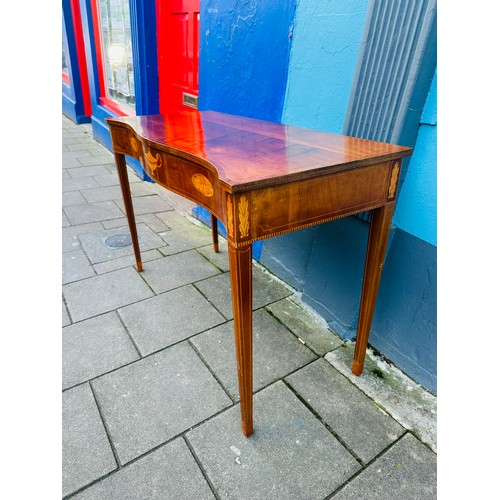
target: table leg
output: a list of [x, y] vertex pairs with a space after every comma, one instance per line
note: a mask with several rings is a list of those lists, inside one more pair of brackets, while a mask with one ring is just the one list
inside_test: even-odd
[[394, 203], [380, 207], [372, 211], [368, 240], [360, 307], [352, 372], [356, 375], [360, 375], [363, 370], [366, 350], [381, 276], [391, 225], [392, 217], [394, 210]]
[[218, 222], [216, 217], [212, 214], [211, 215], [211, 216], [212, 238], [214, 251], [217, 253], [219, 251], [218, 240]]
[[122, 154], [115, 153], [115, 160], [123, 197], [126, 212], [134, 250], [138, 271], [142, 272], [143, 268], [141, 258], [138, 238], [136, 226], [129, 183], [126, 164], [124, 155]]
[[252, 245], [236, 248], [229, 242], [228, 247], [234, 319], [234, 327], [240, 401], [242, 424], [242, 429], [245, 436], [250, 436], [253, 432], [253, 390], [252, 341]]

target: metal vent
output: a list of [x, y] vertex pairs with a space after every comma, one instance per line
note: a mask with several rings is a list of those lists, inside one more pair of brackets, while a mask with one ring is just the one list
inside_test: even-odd
[[[352, 136], [413, 147], [416, 141], [420, 118], [436, 67], [436, 0], [416, 0], [405, 2], [398, 0], [371, 0], [369, 7], [357, 66], [346, 117], [343, 133]], [[408, 161], [403, 161], [400, 184], [404, 181]], [[362, 219], [367, 220], [366, 214], [359, 214]]]
[[106, 247], [111, 250], [113, 249], [126, 247], [132, 244], [132, 242], [130, 234], [118, 234], [109, 237], [104, 240]]
[[191, 107], [195, 109], [198, 109], [198, 96], [197, 96], [183, 92], [182, 96], [183, 104], [187, 106]]

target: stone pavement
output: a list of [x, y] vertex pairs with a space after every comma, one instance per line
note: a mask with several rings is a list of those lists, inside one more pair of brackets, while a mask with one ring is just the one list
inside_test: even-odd
[[246, 439], [241, 432], [227, 255], [223, 238], [219, 254], [212, 251], [210, 230], [189, 216], [193, 204], [129, 173], [145, 271], [137, 273], [131, 246], [113, 247], [115, 241], [128, 243], [128, 229], [112, 154], [93, 140], [90, 125], [76, 125], [63, 115], [62, 227], [63, 274], [62, 331], [63, 431], [62, 496], [79, 500], [170, 499], [376, 499], [436, 499], [436, 399], [395, 369], [369, 352], [365, 371], [360, 378], [351, 375], [352, 343], [342, 341], [303, 305], [295, 292], [260, 266], [254, 265], [254, 434]]

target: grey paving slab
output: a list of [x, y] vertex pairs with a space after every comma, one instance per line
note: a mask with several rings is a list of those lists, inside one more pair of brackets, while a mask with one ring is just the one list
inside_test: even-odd
[[[230, 279], [229, 273], [224, 273], [212, 278], [197, 283], [196, 286], [227, 319], [232, 319], [233, 315], [231, 294]], [[291, 294], [291, 292], [276, 280], [253, 265], [252, 276], [253, 274], [253, 285], [252, 289], [253, 295], [253, 300], [252, 304], [253, 310], [260, 308], [268, 304], [281, 299]]]
[[322, 500], [355, 473], [361, 467], [349, 453], [304, 406], [282, 382], [277, 382], [256, 395], [254, 399], [254, 434], [247, 439], [241, 432], [239, 405], [226, 411], [188, 433], [187, 437], [220, 498], [253, 500], [281, 499], [300, 500]]
[[117, 174], [113, 173], [109, 173], [101, 175], [96, 175], [94, 178], [98, 185], [103, 187], [112, 186], [116, 185], [119, 186], [119, 180]]
[[[183, 229], [193, 225], [193, 223], [186, 219], [187, 218], [176, 211], [157, 212], [156, 216], [169, 227], [175, 229]], [[168, 191], [156, 185], [156, 189], [160, 189], [159, 193], [166, 193], [171, 194]]]
[[[268, 313], [262, 309], [254, 312], [253, 317], [253, 364], [254, 378], [253, 387], [256, 391], [312, 361], [316, 356]], [[235, 400], [239, 400], [237, 376], [236, 354], [234, 342], [234, 325], [232, 321], [196, 336], [191, 341], [209, 365], [227, 390]]]
[[305, 342], [308, 347], [321, 356], [339, 346], [343, 343], [341, 339], [327, 328], [318, 322], [314, 317], [288, 297], [284, 299], [271, 304], [265, 307], [270, 312], [290, 329], [294, 334]]
[[[133, 255], [133, 248], [132, 244], [119, 248], [111, 248], [105, 243], [108, 238], [115, 236], [122, 236], [130, 238], [130, 232], [127, 226], [90, 233], [87, 233], [79, 237], [83, 249], [92, 264], [100, 263], [129, 255]], [[163, 241], [143, 223], [137, 223], [136, 225], [141, 253], [156, 248], [161, 247]]]
[[62, 212], [62, 227], [69, 227], [71, 224], [69, 220], [66, 216], [64, 212]]
[[[157, 233], [161, 233], [165, 231], [169, 231], [171, 229], [161, 221], [154, 214], [142, 214], [135, 217], [136, 224], [142, 222], [146, 224], [150, 229]], [[125, 216], [123, 218], [106, 221], [103, 221], [103, 226], [107, 229], [111, 229], [117, 227], [124, 226], [122, 227], [128, 226], [128, 222]]]
[[103, 376], [92, 383], [114, 445], [122, 464], [127, 462], [170, 439], [230, 405], [231, 401], [189, 344], [181, 343]]
[[62, 242], [61, 240], [62, 251], [65, 252], [73, 251], [81, 248], [79, 236], [87, 233], [97, 231], [103, 228], [102, 224], [98, 222], [99, 223], [91, 223], [73, 226], [62, 229]]
[[77, 225], [122, 217], [124, 214], [113, 201], [106, 201], [97, 203], [77, 205], [64, 208], [66, 215], [73, 225]]
[[114, 473], [80, 493], [71, 498], [74, 500], [187, 500], [211, 500], [215, 498], [183, 439], [179, 438]]
[[163, 232], [160, 235], [167, 245], [160, 248], [160, 251], [165, 255], [171, 255], [192, 249], [196, 249], [200, 246], [205, 246], [211, 239], [211, 237], [207, 230], [203, 230], [194, 226], [189, 230], [182, 232], [178, 230]]
[[65, 207], [75, 205], [80, 205], [86, 203], [85, 199], [79, 191], [67, 191], [69, 192], [62, 193], [62, 207]]
[[127, 268], [68, 284], [62, 287], [67, 306], [74, 322], [80, 321], [115, 309], [149, 297], [153, 295], [150, 289], [144, 282], [134, 268]]
[[227, 249], [227, 243], [219, 237], [219, 252], [215, 253], [212, 244], [197, 248], [197, 251], [220, 269], [225, 272], [229, 271], [229, 265]]
[[92, 142], [89, 144], [83, 144], [79, 143], [68, 145], [68, 150], [71, 151], [80, 151], [85, 150], [92, 154], [95, 152], [102, 152], [102, 149], [95, 145], [96, 144]]
[[404, 428], [388, 415], [380, 409], [377, 405], [322, 358], [286, 378], [295, 391], [311, 406], [342, 440], [363, 462], [367, 463], [386, 448], [405, 432]]
[[62, 492], [64, 496], [69, 494], [115, 469], [117, 465], [93, 396], [89, 385], [85, 384], [66, 391], [62, 396]]
[[[159, 195], [154, 194], [154, 195], [134, 197], [133, 202], [134, 214], [139, 215], [147, 213], [151, 213], [160, 212], [173, 209], [168, 203], [158, 196]], [[123, 211], [125, 214], [125, 210], [122, 199], [116, 201], [117, 204]]]
[[143, 277], [157, 294], [218, 274], [220, 271], [195, 251], [191, 250], [189, 251], [165, 257], [161, 259], [150, 262], [144, 269], [142, 273]]
[[410, 434], [406, 434], [392, 447], [332, 497], [336, 500], [343, 500], [368, 498], [372, 500], [433, 500], [437, 498], [437, 490], [436, 455], [428, 448]]
[[131, 189], [132, 195], [137, 197], [141, 196], [152, 195], [156, 194], [153, 188], [152, 187], [152, 183], [148, 182], [141, 182], [139, 183], [131, 183], [130, 187]]
[[86, 178], [70, 179], [62, 179], [62, 193], [66, 192], [73, 191], [88, 189], [99, 187], [96, 181], [91, 177], [84, 177]]
[[63, 145], [80, 144], [81, 144], [78, 137], [74, 137], [73, 135], [67, 133], [67, 132], [63, 134], [62, 141], [61, 141]]
[[163, 198], [170, 204], [175, 207], [176, 212], [184, 216], [193, 216], [193, 210], [196, 206], [196, 203], [171, 191], [168, 190], [157, 184], [153, 184], [153, 189]]
[[[68, 172], [71, 178], [75, 179], [87, 177], [91, 177], [95, 175], [103, 175], [109, 172], [105, 167], [100, 164], [96, 164], [91, 166], [70, 169]], [[80, 163], [82, 163], [83, 159], [79, 159]]]
[[[83, 150], [70, 151], [62, 153], [62, 158], [63, 164], [65, 160], [74, 159], [78, 159], [82, 158], [89, 157], [91, 156], [89, 152], [88, 152], [85, 147]], [[72, 134], [72, 137], [75, 138], [79, 137], [78, 135]]]
[[137, 360], [139, 356], [131, 340], [115, 312], [112, 312], [71, 325], [63, 329], [62, 340], [62, 377], [63, 389], [67, 388], [96, 377], [119, 367]]
[[98, 156], [91, 155], [90, 157], [80, 158], [77, 160], [85, 167], [105, 165], [114, 165], [114, 160], [112, 154], [106, 155], [102, 155]]
[[62, 170], [61, 175], [61, 179], [70, 179], [70, 177], [67, 171], [66, 170]]
[[[99, 263], [93, 264], [93, 267], [97, 274], [102, 274], [106, 273], [127, 267], [134, 266], [136, 265], [135, 255], [131, 254], [123, 257], [119, 257], [112, 260]], [[141, 252], [141, 259], [143, 264], [156, 259], [162, 258], [163, 256], [157, 249]]]
[[196, 224], [188, 220], [175, 211], [158, 213], [155, 215], [172, 230], [161, 234], [161, 236], [168, 245], [160, 250], [166, 255], [170, 255], [191, 249], [197, 248], [211, 243], [211, 232], [207, 227], [200, 224]]
[[87, 150], [93, 155], [91, 156], [93, 156], [106, 159], [101, 163], [106, 164], [114, 163], [114, 160], [113, 153], [103, 146], [94, 142], [93, 146]]
[[76, 158], [70, 158], [72, 159], [67, 159], [63, 160], [62, 164], [63, 172], [67, 173], [67, 178], [71, 179], [71, 178], [68, 171], [72, 168], [79, 168], [82, 166], [78, 159]]
[[164, 224], [161, 220], [157, 218], [155, 214], [143, 214], [137, 216], [136, 219], [137, 222], [143, 222], [154, 231], [157, 233], [159, 233], [170, 230], [170, 228]]
[[396, 420], [404, 427], [419, 436], [422, 441], [430, 446], [433, 450], [437, 452], [437, 398], [407, 376], [393, 365], [387, 363], [375, 356], [369, 348], [366, 353], [364, 370], [360, 377], [353, 375], [351, 369], [354, 352], [354, 343], [347, 342], [340, 347], [326, 354], [325, 359], [331, 364], [355, 385], [380, 405]]
[[64, 253], [62, 259], [62, 282], [64, 284], [94, 276], [96, 274], [87, 257], [82, 250], [76, 250], [76, 251]]
[[118, 311], [143, 356], [151, 353], [185, 339], [214, 326], [225, 322], [225, 320], [191, 284], [129, 306], [119, 309]]
[[[133, 170], [133, 169], [129, 167], [128, 170], [128, 176], [129, 184], [131, 185], [135, 183], [139, 183], [144, 182]], [[107, 167], [110, 171], [112, 173], [116, 176], [117, 176], [116, 169], [116, 167], [113, 163], [112, 165], [108, 165]]]
[[94, 203], [98, 202], [114, 200], [121, 199], [122, 197], [121, 189], [119, 185], [113, 185], [105, 187], [99, 187], [91, 189], [84, 190], [80, 191], [83, 196], [83, 202]]

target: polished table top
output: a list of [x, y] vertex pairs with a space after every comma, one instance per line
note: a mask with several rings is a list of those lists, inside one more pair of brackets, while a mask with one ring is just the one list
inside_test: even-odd
[[411, 148], [389, 144], [242, 117], [211, 111], [186, 110], [173, 112], [168, 115], [135, 116], [112, 119], [107, 122], [129, 127], [138, 135], [156, 146], [198, 162], [205, 159], [206, 167], [215, 169], [220, 181], [230, 187], [232, 192], [240, 192], [251, 188], [268, 186], [277, 183], [303, 179], [331, 172], [374, 164], [411, 154]]

